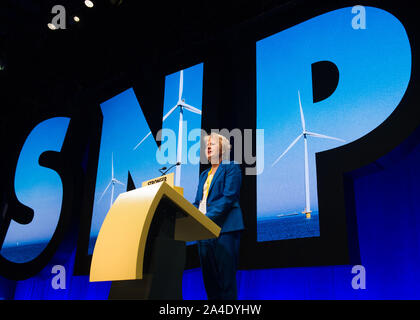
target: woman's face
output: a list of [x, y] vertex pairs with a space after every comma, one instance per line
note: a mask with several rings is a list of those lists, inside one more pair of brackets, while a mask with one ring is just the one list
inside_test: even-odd
[[220, 161], [221, 155], [220, 146], [217, 140], [213, 139], [211, 137], [208, 139], [206, 153], [208, 161], [211, 163], [219, 163]]

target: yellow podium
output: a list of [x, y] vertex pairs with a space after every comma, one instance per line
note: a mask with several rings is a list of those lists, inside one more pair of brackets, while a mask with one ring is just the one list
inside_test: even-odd
[[[108, 212], [98, 235], [92, 257], [90, 273], [90, 281], [112, 281], [109, 299], [182, 299], [182, 276], [185, 265], [186, 251], [185, 242], [219, 237], [220, 227], [208, 218], [182, 196], [182, 188], [173, 187], [173, 173], [164, 179], [160, 177], [143, 183], [143, 187], [120, 194]], [[161, 179], [152, 183], [148, 182]]]

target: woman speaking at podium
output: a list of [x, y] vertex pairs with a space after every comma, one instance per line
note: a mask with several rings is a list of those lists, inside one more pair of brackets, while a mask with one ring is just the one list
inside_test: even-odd
[[229, 160], [231, 144], [224, 136], [214, 133], [205, 137], [207, 159], [211, 164], [210, 168], [201, 173], [194, 205], [209, 218], [221, 227], [219, 238], [198, 241], [197, 244], [206, 292], [209, 300], [237, 300], [237, 295], [236, 271], [238, 262], [240, 238], [241, 232], [244, 228], [242, 213], [239, 202], [242, 174], [239, 164]]

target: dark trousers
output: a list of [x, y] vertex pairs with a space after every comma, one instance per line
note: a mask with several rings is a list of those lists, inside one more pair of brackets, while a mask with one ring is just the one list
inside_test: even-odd
[[220, 234], [219, 238], [198, 241], [197, 243], [199, 256], [201, 265], [204, 283], [207, 294], [209, 300], [237, 300], [237, 288], [236, 273], [238, 262], [241, 231], [235, 231]]

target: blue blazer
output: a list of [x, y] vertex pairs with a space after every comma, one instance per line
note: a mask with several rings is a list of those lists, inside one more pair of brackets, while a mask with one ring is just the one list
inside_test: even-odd
[[[234, 161], [230, 162], [220, 163], [214, 175], [210, 185], [208, 194], [206, 216], [209, 218], [221, 227], [221, 233], [240, 230], [244, 229], [242, 210], [241, 211], [239, 200], [242, 177], [240, 165]], [[204, 184], [207, 179], [210, 168], [209, 168], [200, 174], [199, 183], [195, 200], [193, 204], [197, 209], [198, 207], [203, 195], [203, 188]]]

